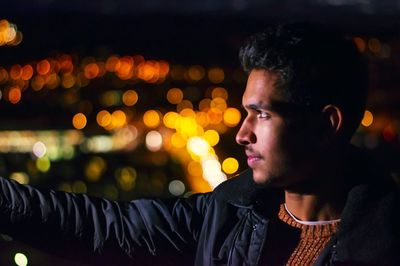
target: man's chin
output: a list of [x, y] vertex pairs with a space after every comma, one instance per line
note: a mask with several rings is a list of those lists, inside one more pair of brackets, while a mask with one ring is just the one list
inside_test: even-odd
[[253, 170], [253, 179], [256, 184], [260, 186], [278, 187], [282, 187], [283, 185], [282, 183], [283, 179], [277, 176], [260, 172]]

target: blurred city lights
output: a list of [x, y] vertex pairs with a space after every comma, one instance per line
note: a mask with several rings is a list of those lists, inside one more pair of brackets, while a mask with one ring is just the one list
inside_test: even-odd
[[86, 164], [85, 169], [85, 175], [87, 180], [91, 182], [97, 182], [105, 171], [107, 167], [107, 165], [106, 161], [102, 158], [98, 156], [95, 156], [90, 159], [90, 161]]
[[29, 177], [26, 173], [22, 172], [15, 172], [10, 175], [10, 179], [12, 179], [16, 181], [21, 184], [29, 184]]
[[21, 266], [27, 266], [28, 264], [28, 259], [25, 254], [21, 253], [16, 253], [14, 257], [14, 261], [16, 265]]
[[42, 157], [46, 154], [47, 150], [47, 149], [44, 143], [40, 141], [36, 142], [33, 146], [32, 150], [33, 154], [38, 158], [40, 158]]
[[168, 90], [167, 95], [167, 100], [172, 104], [179, 104], [183, 99], [183, 91], [178, 88], [172, 88]]
[[203, 135], [203, 138], [208, 142], [210, 146], [214, 146], [217, 145], [220, 139], [218, 132], [215, 130], [211, 129], [206, 131], [205, 131]]
[[221, 87], [217, 87], [213, 89], [211, 95], [213, 99], [218, 97], [223, 99], [226, 100], [228, 99], [228, 94], [227, 90]]
[[14, 24], [4, 19], [0, 19], [0, 46], [8, 45], [13, 46], [18, 45], [22, 40], [22, 34], [21, 32], [17, 30], [17, 26]]
[[239, 163], [238, 162], [235, 158], [230, 157], [228, 158], [227, 158], [223, 161], [222, 166], [223, 171], [228, 174], [232, 174], [236, 173], [239, 167]]
[[366, 110], [364, 113], [363, 120], [362, 118], [361, 124], [366, 127], [369, 127], [373, 122], [373, 115], [370, 111]]
[[106, 110], [103, 110], [99, 112], [96, 117], [97, 124], [103, 127], [106, 127], [111, 124], [111, 122], [112, 118], [110, 113]]
[[123, 93], [122, 98], [123, 103], [127, 106], [132, 106], [136, 104], [138, 100], [138, 95], [136, 91], [134, 90], [128, 90]]
[[158, 112], [154, 110], [149, 110], [145, 112], [143, 116], [143, 121], [146, 126], [150, 128], [156, 128], [160, 123], [160, 116]]
[[188, 140], [187, 145], [188, 150], [198, 156], [202, 157], [208, 154], [210, 147], [209, 143], [207, 141], [200, 137], [192, 137]]
[[48, 157], [40, 157], [42, 158], [38, 158], [36, 162], [36, 166], [38, 170], [44, 173], [49, 171], [51, 166], [51, 165], [50, 161]]
[[224, 81], [225, 75], [224, 70], [222, 68], [216, 67], [212, 67], [214, 68], [209, 69], [208, 74], [208, 78], [210, 81], [211, 82], [215, 84], [222, 83]]
[[179, 180], [174, 180], [170, 182], [168, 186], [169, 190], [170, 193], [175, 196], [179, 196], [183, 194], [185, 191], [185, 186], [183, 182]]
[[131, 167], [125, 167], [121, 168], [118, 168], [115, 173], [116, 180], [118, 185], [122, 190], [129, 191], [133, 189], [136, 183], [137, 173], [135, 169]]
[[157, 131], [151, 131], [146, 134], [146, 138], [145, 140], [146, 146], [149, 150], [154, 152], [160, 150], [162, 146], [162, 142], [163, 142], [161, 134]]
[[202, 66], [198, 65], [194, 65], [190, 67], [187, 72], [189, 79], [193, 81], [198, 81], [204, 78], [205, 74], [205, 70]]
[[223, 117], [224, 122], [226, 126], [230, 127], [234, 127], [238, 125], [241, 119], [241, 114], [239, 110], [235, 108], [229, 108], [225, 110]]
[[73, 118], [72, 123], [74, 127], [75, 128], [79, 130], [84, 128], [85, 127], [87, 123], [87, 119], [85, 115], [82, 113], [76, 113]]

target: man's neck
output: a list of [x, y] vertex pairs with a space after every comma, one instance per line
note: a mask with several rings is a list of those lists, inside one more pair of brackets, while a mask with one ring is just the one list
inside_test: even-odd
[[[304, 181], [284, 188], [285, 194], [285, 202], [288, 209], [294, 216], [300, 220], [307, 221], [326, 221], [339, 219], [345, 204], [349, 188], [345, 177], [346, 167], [345, 153], [343, 152], [340, 156], [336, 156], [332, 153], [330, 158], [322, 156], [316, 159], [317, 163], [295, 174], [303, 173]], [[327, 172], [326, 169], [332, 169]]]
[[324, 221], [335, 220], [340, 218], [344, 203], [339, 203], [344, 201], [339, 199], [335, 200], [327, 200], [326, 198], [313, 194], [303, 194], [291, 191], [285, 190], [285, 203], [288, 209], [294, 216], [300, 220], [305, 221]]

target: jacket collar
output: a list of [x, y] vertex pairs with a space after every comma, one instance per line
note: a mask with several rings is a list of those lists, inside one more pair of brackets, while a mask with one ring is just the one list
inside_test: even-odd
[[[340, 261], [351, 261], [355, 259], [360, 262], [374, 262], [378, 264], [382, 263], [381, 258], [388, 258], [388, 260], [399, 259], [399, 255], [394, 255], [400, 247], [400, 230], [398, 224], [400, 220], [400, 214], [399, 193], [397, 185], [374, 163], [363, 153], [352, 147], [350, 154], [349, 170], [346, 176], [351, 186], [341, 218], [341, 224], [337, 236], [337, 254], [336, 259]], [[251, 170], [247, 170], [223, 183], [214, 190], [217, 199], [240, 207], [251, 208], [259, 201], [267, 208], [276, 207], [278, 203], [282, 201], [283, 191], [279, 189], [266, 188], [258, 185], [253, 181]]]

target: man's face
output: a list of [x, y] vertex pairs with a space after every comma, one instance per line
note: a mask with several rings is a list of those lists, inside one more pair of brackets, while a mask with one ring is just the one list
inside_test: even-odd
[[237, 142], [245, 147], [248, 165], [253, 171], [253, 177], [255, 182], [261, 184], [270, 184], [276, 186], [285, 186], [293, 184], [303, 178], [300, 173], [306, 167], [310, 157], [310, 151], [314, 149], [310, 146], [313, 142], [309, 133], [307, 122], [301, 122], [299, 116], [294, 114], [293, 110], [289, 112], [284, 110], [290, 108], [290, 104], [287, 103], [282, 95], [276, 89], [275, 84], [278, 77], [274, 74], [265, 70], [252, 70], [248, 78], [246, 89], [243, 95], [242, 102], [247, 114], [236, 137]]

